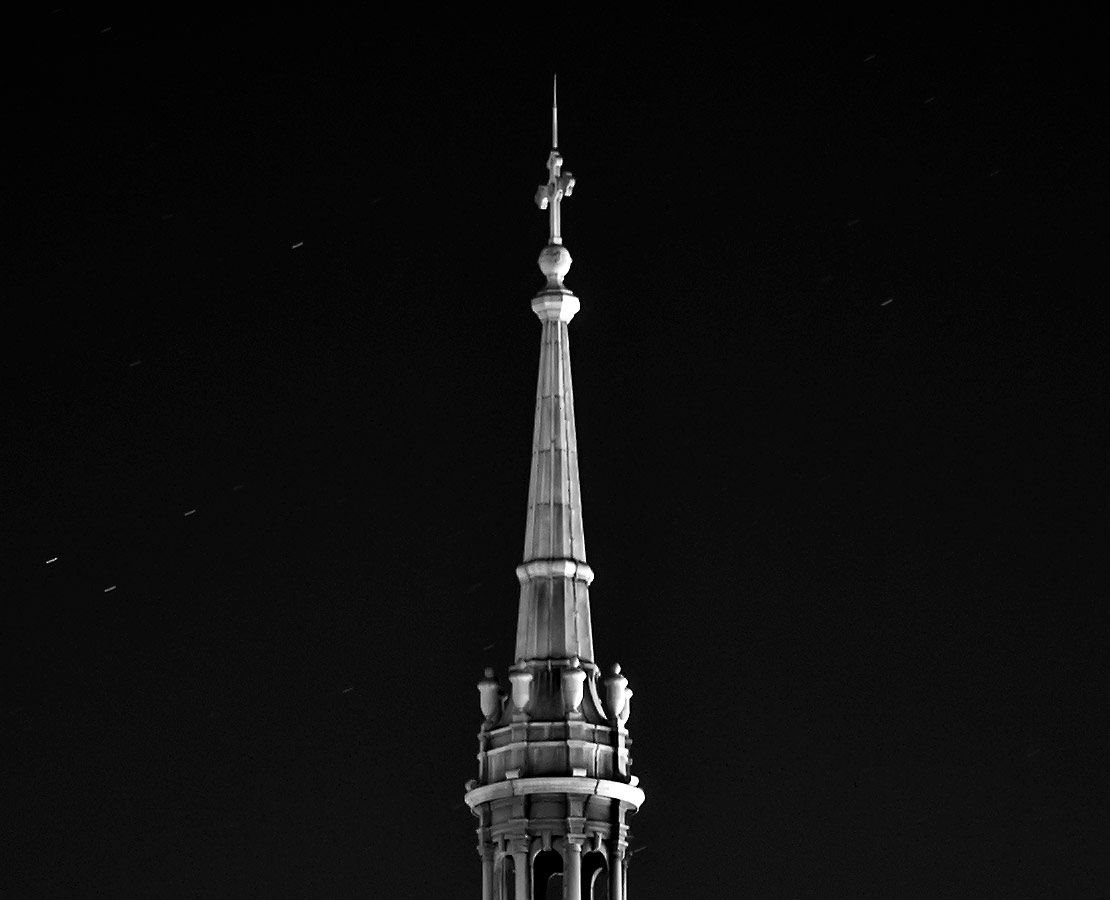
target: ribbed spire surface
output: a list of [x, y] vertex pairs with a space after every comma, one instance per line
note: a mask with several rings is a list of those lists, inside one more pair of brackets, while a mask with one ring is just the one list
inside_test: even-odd
[[577, 450], [567, 322], [549, 319], [543, 322], [535, 413], [527, 519], [523, 561], [550, 559], [568, 559], [582, 563], [586, 562]]
[[538, 261], [548, 283], [533, 300], [532, 307], [542, 323], [542, 331], [523, 563], [516, 569], [521, 585], [516, 647], [517, 660], [568, 659], [576, 656], [587, 662], [594, 661], [587, 586], [594, 577], [586, 562], [569, 347], [568, 324], [580, 307], [578, 299], [562, 283], [572, 261], [561, 239], [561, 200], [571, 195], [576, 180], [562, 169], [563, 159], [557, 148], [556, 107], [552, 106], [552, 147], [547, 164], [550, 180], [536, 192], [537, 206], [549, 212], [549, 240]]

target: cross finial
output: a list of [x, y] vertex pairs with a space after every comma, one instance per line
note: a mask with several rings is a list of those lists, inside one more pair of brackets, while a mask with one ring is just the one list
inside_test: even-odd
[[541, 210], [549, 210], [549, 244], [558, 245], [562, 244], [561, 229], [561, 202], [563, 198], [571, 196], [575, 183], [572, 173], [562, 171], [563, 159], [558, 150], [557, 117], [557, 75], [553, 81], [552, 129], [552, 148], [548, 158], [547, 167], [549, 171], [549, 178], [547, 183], [538, 187], [535, 198], [535, 202]]

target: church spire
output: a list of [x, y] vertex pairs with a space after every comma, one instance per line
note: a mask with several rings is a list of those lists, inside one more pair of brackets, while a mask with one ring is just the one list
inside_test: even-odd
[[512, 687], [506, 694], [492, 667], [478, 683], [483, 721], [479, 734], [478, 776], [467, 783], [465, 800], [478, 821], [478, 849], [482, 862], [482, 900], [627, 900], [629, 818], [645, 801], [632, 770], [628, 726], [631, 692], [618, 664], [603, 678], [594, 659], [588, 587], [594, 576], [586, 562], [567, 326], [579, 308], [578, 298], [562, 283], [572, 262], [561, 236], [560, 206], [575, 186], [557, 147], [557, 106], [553, 103], [549, 180], [537, 190], [536, 203], [548, 212], [549, 236], [538, 262], [547, 282], [530, 304], [541, 322], [541, 342], [523, 562], [516, 570], [520, 585], [515, 656], [507, 677]]
[[561, 204], [573, 191], [575, 180], [570, 171], [563, 171], [563, 158], [557, 148], [557, 98], [553, 84], [552, 147], [547, 160], [549, 180], [537, 189], [535, 200], [540, 209], [549, 212], [549, 239], [537, 262], [548, 283], [532, 300], [532, 309], [541, 320], [542, 329], [523, 562], [516, 570], [521, 586], [516, 647], [518, 660], [579, 658], [593, 663], [593, 646], [588, 591], [593, 574], [586, 561], [570, 361], [568, 324], [581, 307], [578, 298], [562, 284], [572, 262], [561, 236]]

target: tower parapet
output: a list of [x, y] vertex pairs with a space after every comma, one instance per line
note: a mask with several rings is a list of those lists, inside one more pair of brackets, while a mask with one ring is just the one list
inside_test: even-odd
[[536, 205], [549, 212], [549, 239], [538, 260], [546, 285], [534, 296], [531, 307], [541, 321], [541, 344], [523, 561], [515, 570], [521, 586], [514, 663], [508, 670], [508, 691], [489, 668], [478, 685], [483, 720], [479, 734], [478, 773], [467, 785], [466, 801], [478, 820], [478, 848], [483, 868], [482, 900], [626, 900], [627, 817], [638, 810], [645, 796], [632, 772], [627, 725], [631, 692], [617, 664], [603, 677], [595, 661], [588, 591], [595, 575], [586, 561], [570, 363], [568, 324], [581, 307], [578, 299], [563, 283], [572, 261], [561, 239], [561, 202], [571, 195], [575, 182], [558, 151], [557, 102], [553, 102], [549, 180], [536, 191]]

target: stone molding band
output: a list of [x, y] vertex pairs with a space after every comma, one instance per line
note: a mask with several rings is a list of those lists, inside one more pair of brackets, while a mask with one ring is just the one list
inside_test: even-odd
[[522, 585], [534, 579], [555, 577], [568, 578], [584, 582], [587, 586], [592, 583], [594, 576], [593, 570], [584, 562], [580, 562], [572, 559], [560, 558], [558, 559], [543, 559], [533, 560], [523, 563], [516, 568], [516, 572], [518, 579]]
[[638, 809], [645, 800], [644, 790], [630, 784], [602, 779], [567, 776], [519, 778], [474, 788], [465, 795], [465, 801], [472, 810], [479, 804], [508, 797], [542, 793], [556, 793], [603, 797], [623, 801]]
[[532, 301], [532, 311], [543, 321], [553, 320], [569, 323], [580, 310], [580, 301], [575, 295], [564, 289], [555, 289], [539, 293]]

